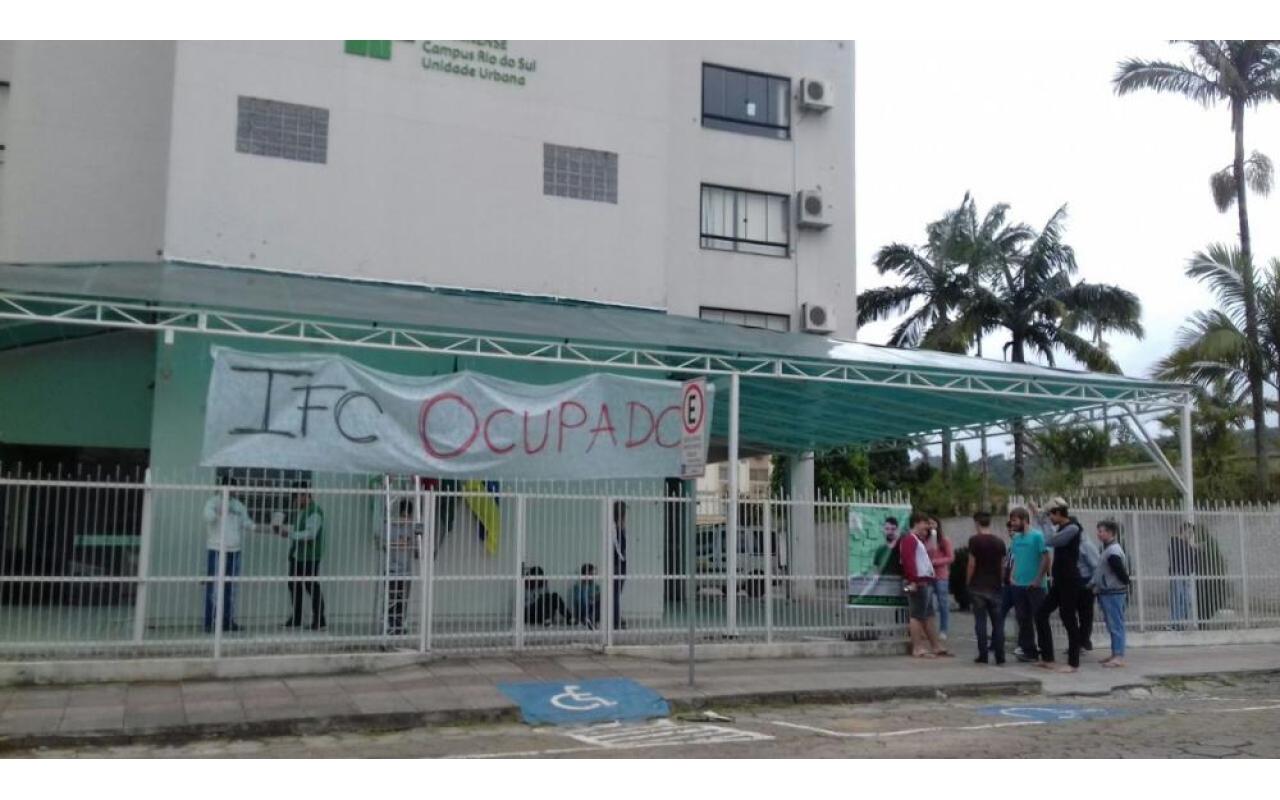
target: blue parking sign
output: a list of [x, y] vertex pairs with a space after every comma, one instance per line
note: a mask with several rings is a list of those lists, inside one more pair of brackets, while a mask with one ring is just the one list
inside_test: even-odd
[[573, 724], [645, 719], [668, 716], [670, 712], [667, 702], [656, 692], [630, 679], [596, 679], [559, 682], [526, 682], [497, 684], [500, 690], [519, 705], [525, 722], [531, 724]]

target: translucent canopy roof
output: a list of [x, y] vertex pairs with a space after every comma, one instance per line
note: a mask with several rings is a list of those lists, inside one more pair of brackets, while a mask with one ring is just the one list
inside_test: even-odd
[[[0, 349], [17, 347], [57, 330], [61, 336], [98, 327], [190, 331], [208, 335], [283, 340], [327, 346], [408, 350], [466, 358], [497, 374], [515, 362], [557, 364], [584, 370], [658, 373], [675, 379], [705, 374], [725, 390], [728, 374], [740, 374], [740, 433], [744, 451], [795, 451], [909, 438], [936, 432], [1115, 405], [1141, 410], [1184, 402], [1187, 387], [1119, 376], [884, 347], [807, 334], [752, 329], [641, 309], [561, 300], [348, 280], [270, 271], [162, 262], [47, 265], [0, 264]], [[712, 419], [721, 437], [728, 427], [721, 402]], [[521, 380], [537, 380], [527, 367], [518, 372]]]

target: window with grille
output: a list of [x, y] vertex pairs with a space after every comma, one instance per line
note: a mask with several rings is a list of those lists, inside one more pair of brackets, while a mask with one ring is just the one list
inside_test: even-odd
[[547, 143], [544, 147], [544, 195], [563, 197], [616, 204], [618, 195], [618, 155], [612, 152], [565, 146]]
[[705, 249], [725, 250], [785, 257], [789, 255], [789, 199], [786, 195], [766, 193], [703, 184], [701, 191], [701, 246]]
[[329, 109], [259, 98], [239, 96], [238, 103], [236, 150], [242, 153], [313, 163], [326, 163], [329, 123]]
[[790, 79], [708, 64], [704, 64], [702, 79], [702, 119], [704, 127], [781, 139], [790, 138]]
[[789, 316], [770, 313], [703, 307], [700, 310], [700, 318], [704, 320], [733, 324], [753, 328], [759, 328], [783, 332], [789, 331], [791, 321]]

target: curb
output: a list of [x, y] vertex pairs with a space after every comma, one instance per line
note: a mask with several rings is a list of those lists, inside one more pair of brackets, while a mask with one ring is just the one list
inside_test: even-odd
[[933, 699], [940, 692], [949, 697], [972, 697], [992, 694], [1007, 695], [1026, 695], [1039, 693], [1043, 687], [1038, 680], [1027, 679], [987, 683], [967, 683], [932, 686], [875, 687], [836, 689], [787, 690], [698, 695], [666, 698], [673, 711], [701, 710], [710, 706], [731, 707], [751, 705], [852, 704], [879, 702], [896, 699]]
[[[476, 709], [449, 709], [427, 712], [393, 712], [249, 721], [233, 723], [201, 723], [76, 733], [0, 735], [0, 754], [30, 749], [87, 746], [101, 747], [151, 743], [180, 744], [211, 738], [254, 738], [308, 735], [343, 732], [393, 732], [425, 726], [517, 722], [521, 719], [518, 706], [510, 705]], [[789, 690], [705, 694], [698, 692], [692, 696], [664, 696], [673, 713], [703, 709], [713, 705], [720, 707], [833, 703], [868, 703], [896, 699], [932, 699], [941, 691], [949, 697], [969, 697], [992, 694], [1011, 695], [1036, 694], [1042, 686], [1036, 680], [1015, 680], [995, 683], [965, 683], [936, 686], [874, 687], [839, 689]]]

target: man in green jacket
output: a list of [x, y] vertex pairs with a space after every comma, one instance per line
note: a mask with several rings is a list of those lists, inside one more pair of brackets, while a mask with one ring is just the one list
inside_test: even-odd
[[318, 630], [326, 628], [323, 596], [319, 583], [315, 580], [324, 551], [324, 513], [305, 489], [298, 492], [295, 499], [296, 510], [292, 525], [282, 529], [281, 534], [291, 541], [289, 556], [289, 576], [294, 579], [288, 583], [292, 601], [292, 614], [283, 627], [295, 628], [302, 626], [302, 597], [304, 591], [310, 596], [312, 613], [310, 629]]

